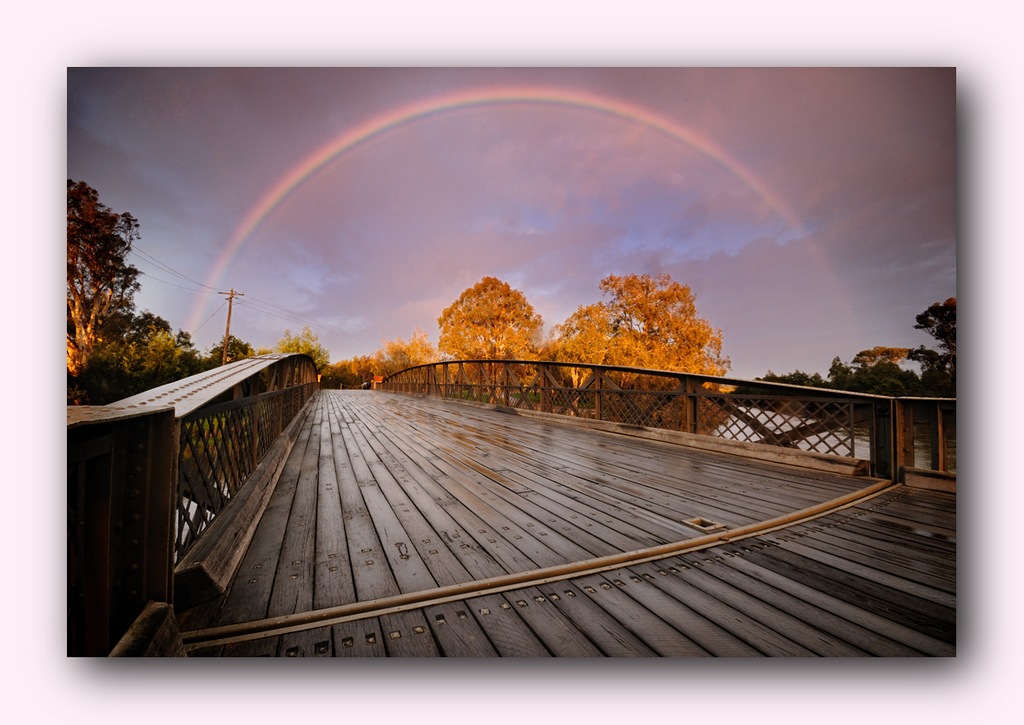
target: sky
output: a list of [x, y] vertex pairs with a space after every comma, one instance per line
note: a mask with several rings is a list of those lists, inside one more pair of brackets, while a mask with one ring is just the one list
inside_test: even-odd
[[831, 361], [875, 346], [934, 347], [934, 339], [914, 328], [916, 314], [957, 293], [957, 79], [955, 67], [448, 67], [77, 67], [67, 71], [67, 177], [95, 187], [103, 204], [139, 219], [141, 236], [129, 260], [143, 272], [136, 304], [188, 332], [201, 352], [222, 341], [227, 321], [227, 294], [235, 290], [230, 333], [256, 347], [272, 347], [284, 333], [310, 327], [335, 361], [373, 353], [385, 341], [423, 330], [436, 344], [439, 316], [463, 291], [490, 275], [523, 292], [550, 330], [581, 306], [602, 300], [599, 282], [610, 274], [667, 274], [694, 292], [698, 313], [721, 331], [731, 376], [742, 378], [799, 370], [827, 374]]

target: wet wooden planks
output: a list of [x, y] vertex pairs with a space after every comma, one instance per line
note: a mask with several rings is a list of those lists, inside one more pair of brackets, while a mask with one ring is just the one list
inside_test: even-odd
[[[182, 614], [182, 630], [246, 621], [477, 580], [685, 539], [702, 533], [683, 522], [693, 516], [722, 519], [732, 527], [812, 505], [862, 487], [863, 481], [686, 452], [665, 444], [596, 433], [445, 402], [363, 392], [322, 392], [296, 445], [232, 587], [222, 600]], [[195, 649], [191, 654], [229, 656], [947, 656], [955, 653], [955, 496], [901, 489], [850, 509], [778, 532], [660, 561], [509, 592], [474, 597], [223, 646]]]

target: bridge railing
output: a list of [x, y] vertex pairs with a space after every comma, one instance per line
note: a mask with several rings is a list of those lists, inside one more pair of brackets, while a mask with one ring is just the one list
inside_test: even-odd
[[946, 472], [955, 471], [955, 399], [904, 399], [749, 380], [615, 366], [543, 361], [499, 360], [460, 360], [431, 363], [410, 368], [386, 377], [379, 387], [387, 391], [448, 398], [642, 427], [671, 430], [747, 443], [754, 443], [867, 461], [870, 475], [897, 480], [908, 466]]
[[230, 502], [273, 444], [316, 389], [316, 383], [307, 383], [283, 390], [270, 392], [205, 407], [180, 419], [180, 431], [175, 558], [180, 560]]
[[148, 602], [174, 602], [175, 566], [239, 492], [274, 441], [318, 388], [315, 363], [306, 355], [275, 354], [240, 361], [104, 406], [68, 406], [68, 514], [68, 655], [107, 655]]

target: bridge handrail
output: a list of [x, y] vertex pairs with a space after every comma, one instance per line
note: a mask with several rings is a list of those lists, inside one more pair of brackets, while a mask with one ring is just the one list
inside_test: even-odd
[[174, 567], [242, 487], [272, 443], [319, 387], [316, 365], [308, 355], [288, 353], [267, 355], [242, 360], [103, 406], [69, 406], [67, 410], [68, 446], [68, 655], [105, 655], [150, 601], [173, 602]]
[[407, 368], [386, 377], [378, 386], [386, 391], [455, 398], [495, 405], [695, 434], [804, 450], [867, 461], [870, 475], [900, 480], [908, 469], [922, 469], [944, 473], [955, 472], [955, 398], [904, 398], [720, 376], [567, 361], [474, 359], [437, 361]]

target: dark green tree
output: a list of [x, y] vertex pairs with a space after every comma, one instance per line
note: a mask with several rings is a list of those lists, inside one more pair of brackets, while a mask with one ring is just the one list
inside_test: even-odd
[[937, 341], [939, 349], [935, 350], [921, 346], [909, 352], [909, 358], [921, 364], [923, 386], [927, 394], [948, 397], [956, 397], [956, 297], [951, 297], [941, 303], [936, 302], [916, 317], [916, 328], [928, 332]]
[[[255, 350], [252, 345], [229, 334], [228, 339], [228, 349], [227, 362], [231, 362], [252, 357], [256, 354]], [[223, 361], [223, 340], [221, 342], [211, 347], [203, 358], [203, 365], [204, 369], [211, 369], [220, 366]]]
[[797, 370], [791, 373], [779, 375], [770, 371], [758, 380], [811, 387], [829, 387], [828, 382], [818, 373], [809, 374], [799, 370]]
[[106, 339], [96, 345], [88, 361], [73, 386], [69, 385], [68, 403], [106, 404], [197, 373], [203, 369], [202, 360], [188, 333], [181, 331], [174, 335], [167, 321], [147, 311], [139, 315], [120, 318], [120, 337], [110, 340]]

